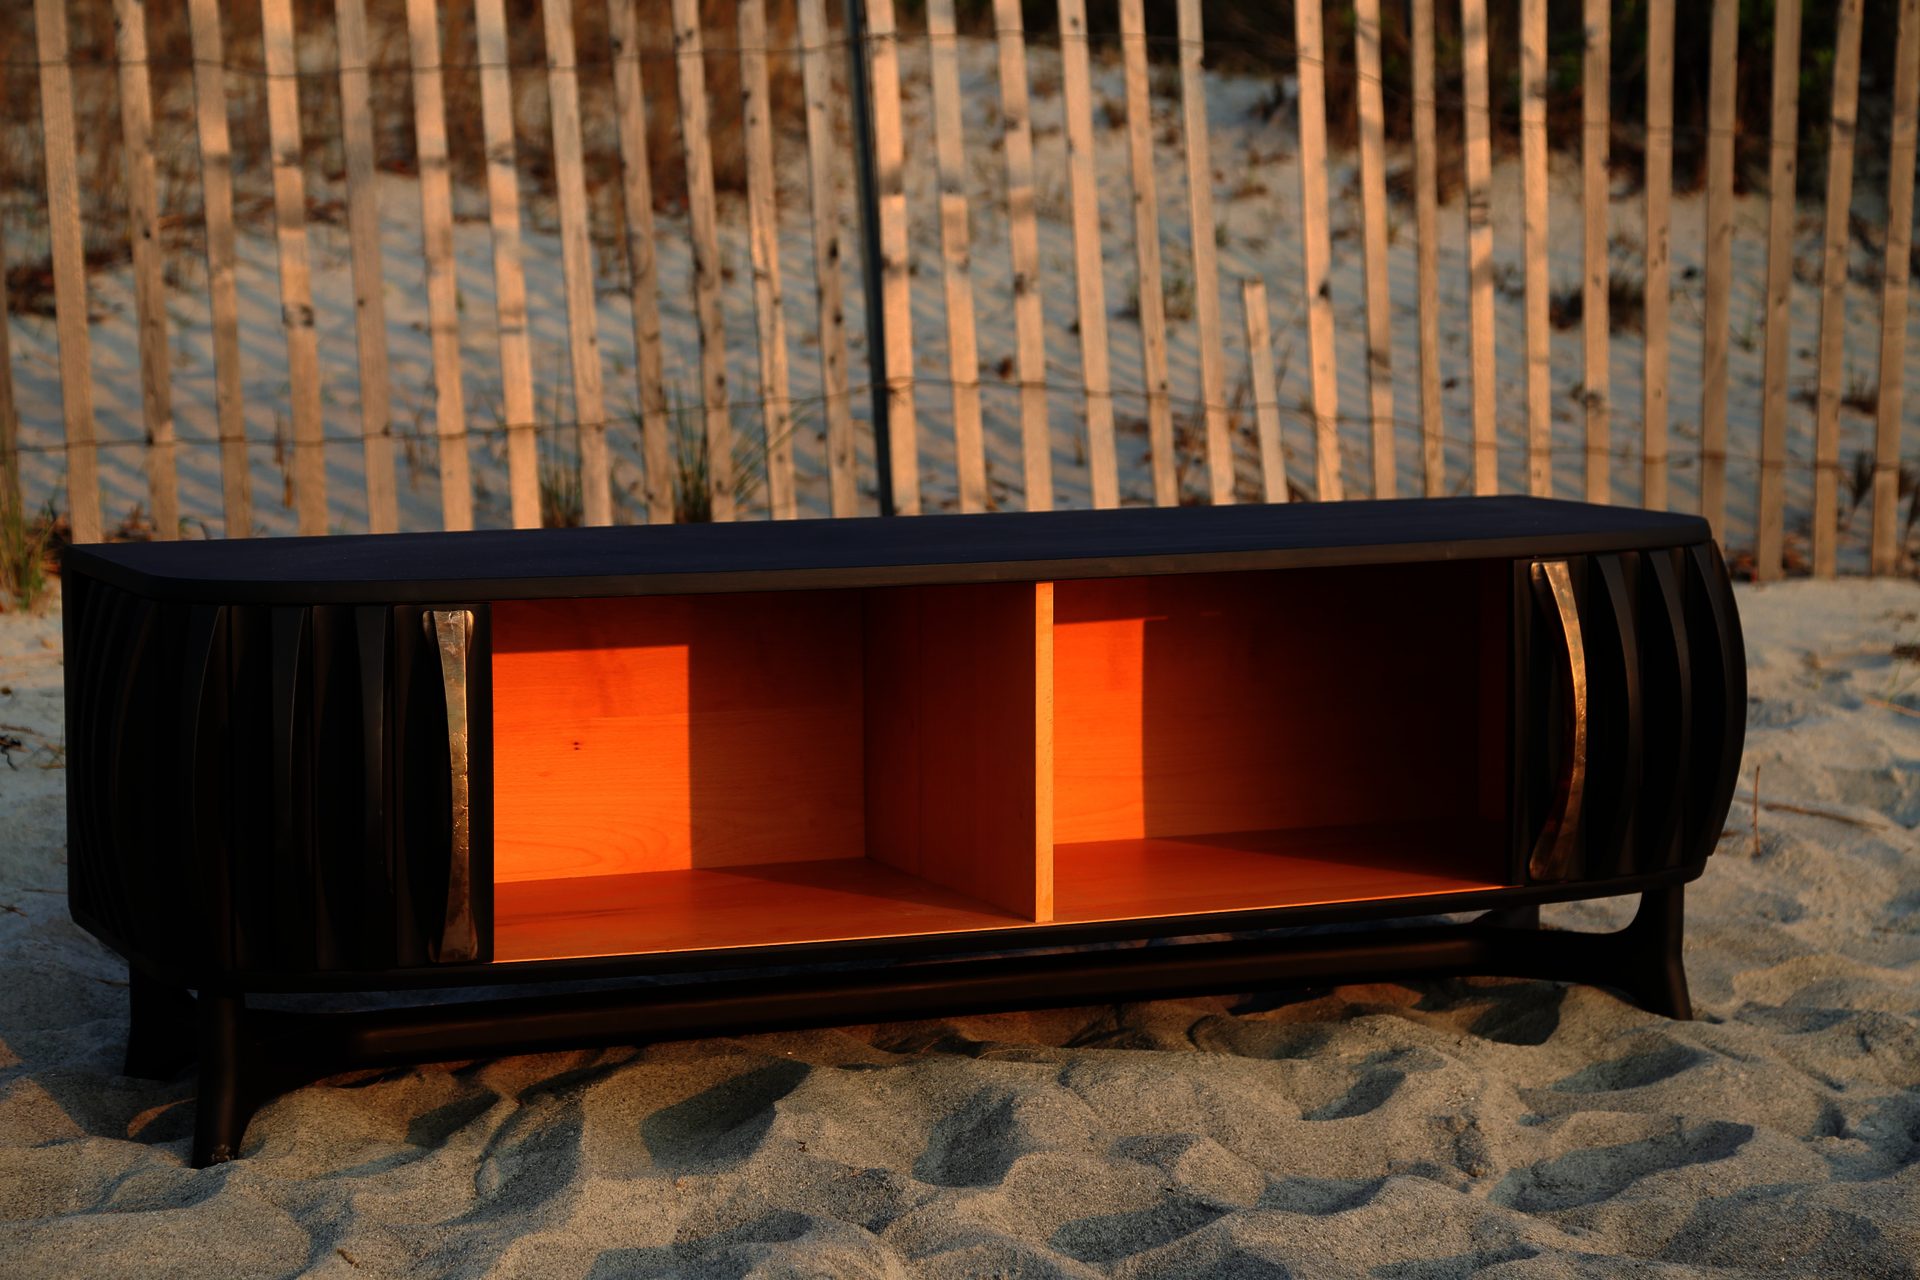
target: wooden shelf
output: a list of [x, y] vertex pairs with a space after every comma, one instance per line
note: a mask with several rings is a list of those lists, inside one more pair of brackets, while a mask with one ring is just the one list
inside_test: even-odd
[[1023, 917], [866, 857], [503, 883], [495, 886], [495, 962], [649, 953], [986, 930], [1032, 923]]
[[[495, 959], [502, 962], [837, 941], [1031, 927], [1037, 922], [874, 860], [857, 858], [504, 883], [496, 887]], [[1499, 887], [1504, 859], [1498, 828], [1476, 823], [1398, 824], [1077, 843], [1055, 847], [1056, 922], [1123, 920], [1445, 894]]]
[[1180, 837], [1107, 840], [1055, 846], [1056, 920], [1079, 922], [1145, 918], [1434, 895], [1503, 886], [1505, 857], [1500, 827], [1475, 821], [1439, 824], [1411, 822]]

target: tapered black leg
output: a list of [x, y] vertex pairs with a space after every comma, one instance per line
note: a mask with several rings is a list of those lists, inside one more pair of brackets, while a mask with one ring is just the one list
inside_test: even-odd
[[1523, 905], [1487, 911], [1472, 923], [1496, 927], [1518, 929], [1538, 929], [1540, 925], [1540, 906], [1537, 902]]
[[234, 1159], [238, 1154], [254, 1105], [246, 1071], [249, 1057], [244, 1032], [245, 1010], [244, 995], [202, 992], [199, 1001], [199, 1073], [193, 1157], [194, 1166], [202, 1168]]
[[1684, 884], [1643, 894], [1638, 914], [1620, 936], [1628, 952], [1621, 977], [1612, 984], [1627, 991], [1642, 1008], [1678, 1020], [1692, 1020], [1693, 1012], [1682, 954], [1684, 923]]
[[196, 1058], [197, 1009], [195, 1000], [186, 989], [154, 980], [135, 967], [129, 969], [130, 1028], [123, 1072], [126, 1076], [169, 1081]]

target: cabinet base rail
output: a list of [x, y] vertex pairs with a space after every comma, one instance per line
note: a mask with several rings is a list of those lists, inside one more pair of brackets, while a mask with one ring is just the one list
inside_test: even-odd
[[192, 1163], [200, 1168], [238, 1158], [249, 1121], [260, 1105], [303, 1085], [353, 1070], [723, 1035], [1260, 990], [1293, 984], [1483, 975], [1570, 981], [1613, 988], [1649, 1012], [1680, 1020], [1693, 1016], [1681, 954], [1684, 885], [1645, 892], [1634, 920], [1620, 931], [1601, 934], [1539, 930], [1537, 904], [1488, 913], [1468, 924], [908, 965], [856, 972], [706, 981], [676, 986], [509, 998], [356, 1012], [303, 1014], [246, 1009], [244, 994], [207, 992], [201, 997], [132, 973], [132, 1024], [125, 1069], [128, 1076], [168, 1079], [196, 1062], [200, 1076]]

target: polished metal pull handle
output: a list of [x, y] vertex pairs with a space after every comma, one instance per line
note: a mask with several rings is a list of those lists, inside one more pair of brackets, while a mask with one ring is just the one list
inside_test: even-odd
[[427, 611], [421, 618], [429, 640], [437, 649], [445, 699], [450, 770], [450, 841], [446, 912], [436, 957], [439, 962], [476, 961], [480, 951], [473, 911], [471, 876], [468, 663], [473, 631], [473, 614], [468, 609]]
[[1566, 881], [1578, 876], [1577, 841], [1586, 779], [1589, 720], [1588, 676], [1584, 642], [1570, 568], [1566, 561], [1535, 561], [1531, 567], [1532, 586], [1541, 603], [1558, 621], [1562, 638], [1570, 727], [1569, 760], [1557, 787], [1553, 808], [1532, 853], [1529, 866], [1531, 878], [1541, 881]]

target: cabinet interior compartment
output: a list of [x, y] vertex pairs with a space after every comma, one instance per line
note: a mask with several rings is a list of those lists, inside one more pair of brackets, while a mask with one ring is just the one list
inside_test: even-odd
[[1038, 585], [1026, 584], [501, 602], [493, 608], [496, 960], [672, 951], [1004, 928], [1041, 918], [1033, 752]]
[[1506, 838], [1508, 621], [1506, 566], [1456, 562], [1059, 582], [1055, 592], [1055, 890], [1058, 919], [1102, 920], [1403, 897], [1483, 888], [1511, 882]]
[[1442, 893], [1506, 883], [1506, 562], [908, 587], [493, 603], [495, 959], [509, 961], [892, 937]]

